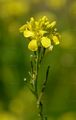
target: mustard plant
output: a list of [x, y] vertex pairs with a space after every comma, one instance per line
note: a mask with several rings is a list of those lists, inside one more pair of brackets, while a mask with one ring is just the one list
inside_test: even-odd
[[60, 42], [60, 35], [57, 30], [56, 25], [56, 21], [50, 22], [50, 20], [45, 16], [44, 16], [40, 19], [36, 20], [32, 17], [28, 23], [27, 21], [25, 25], [24, 23], [24, 25], [20, 27], [19, 31], [23, 33], [24, 37], [28, 40], [28, 49], [32, 51], [32, 55], [30, 55], [31, 57], [31, 62], [30, 60], [31, 68], [29, 74], [30, 78], [28, 86], [31, 91], [33, 94], [35, 96], [38, 110], [39, 119], [42, 120], [46, 120], [49, 118], [45, 116], [43, 110], [43, 106], [42, 97], [44, 94], [48, 78], [48, 77], [50, 66], [47, 66], [46, 75], [45, 81], [44, 79], [42, 85], [40, 92], [37, 91], [39, 91], [38, 84], [38, 80], [39, 70], [43, 59], [46, 54], [47, 56], [47, 53], [52, 51], [54, 45], [58, 45]]

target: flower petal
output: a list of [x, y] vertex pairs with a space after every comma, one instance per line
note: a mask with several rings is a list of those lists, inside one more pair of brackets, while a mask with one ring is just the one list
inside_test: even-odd
[[56, 25], [56, 21], [54, 21], [46, 26], [48, 27], [46, 28], [52, 28]]
[[30, 49], [32, 51], [37, 51], [38, 47], [37, 42], [36, 40], [31, 40], [29, 44], [28, 45], [28, 49]]
[[47, 34], [47, 31], [41, 30], [40, 29], [39, 33], [42, 37], [46, 32]]
[[42, 37], [41, 42], [42, 46], [45, 48], [51, 47], [50, 46], [51, 44], [51, 40], [47, 37]]
[[53, 42], [57, 45], [60, 43], [59, 40], [57, 36], [53, 36], [52, 38]]
[[34, 37], [34, 32], [27, 30], [25, 30], [24, 33], [24, 37]]
[[22, 26], [19, 28], [20, 33], [21, 32], [25, 32], [24, 31], [26, 28], [26, 24]]

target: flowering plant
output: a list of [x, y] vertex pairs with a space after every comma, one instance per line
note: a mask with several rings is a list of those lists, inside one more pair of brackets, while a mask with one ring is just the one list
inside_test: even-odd
[[30, 21], [25, 24], [21, 27], [20, 27], [19, 31], [23, 33], [24, 37], [28, 39], [29, 43], [28, 44], [28, 49], [32, 51], [33, 53], [31, 57], [31, 69], [29, 73], [30, 78], [29, 87], [31, 91], [34, 95], [36, 99], [37, 103], [37, 106], [39, 110], [39, 116], [40, 120], [47, 120], [47, 118], [44, 114], [43, 112], [43, 108], [42, 97], [45, 90], [48, 77], [49, 70], [50, 66], [47, 67], [46, 73], [46, 77], [44, 81], [43, 82], [42, 87], [40, 91], [40, 93], [38, 93], [38, 72], [40, 68], [41, 63], [44, 56], [47, 52], [52, 51], [54, 44], [57, 45], [60, 43], [60, 35], [57, 30], [56, 25], [56, 21], [50, 22], [48, 18], [45, 16], [42, 17], [42, 18], [36, 21], [35, 20], [33, 17], [30, 19]]

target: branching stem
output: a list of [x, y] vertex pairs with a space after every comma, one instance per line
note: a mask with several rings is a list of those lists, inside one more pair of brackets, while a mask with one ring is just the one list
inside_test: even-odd
[[[42, 120], [47, 120], [47, 117], [44, 116], [43, 105], [42, 101], [42, 97], [45, 91], [46, 86], [48, 78], [49, 70], [50, 66], [49, 65], [46, 71], [46, 76], [45, 81], [44, 79], [42, 86], [41, 91], [42, 92], [38, 93], [38, 74], [39, 68], [42, 60], [42, 56], [41, 59], [41, 61], [39, 57], [39, 52], [34, 52], [34, 59], [35, 57], [34, 61], [35, 63], [34, 65], [32, 61], [31, 63], [32, 71], [32, 77], [34, 72], [35, 76], [34, 81], [34, 87], [33, 85], [34, 89], [33, 87], [34, 91], [35, 92], [32, 92], [34, 95], [37, 101], [37, 107], [39, 112], [38, 113], [39, 119]], [[44, 56], [44, 53], [43, 54]], [[34, 69], [33, 70], [33, 68], [34, 68]]]

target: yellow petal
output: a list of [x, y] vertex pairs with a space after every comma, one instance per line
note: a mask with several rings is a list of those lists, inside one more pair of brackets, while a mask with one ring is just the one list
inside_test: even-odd
[[50, 39], [46, 37], [42, 37], [41, 42], [42, 46], [45, 48], [51, 47], [50, 46], [51, 44], [51, 40]]
[[24, 37], [34, 37], [34, 33], [32, 31], [26, 30], [24, 32]]
[[44, 22], [48, 20], [49, 19], [45, 16], [43, 16], [42, 18], [42, 22], [43, 20]]
[[29, 44], [28, 45], [28, 49], [30, 49], [32, 51], [37, 51], [38, 47], [37, 42], [36, 40], [31, 40]]
[[52, 28], [56, 25], [56, 21], [54, 21], [46, 26], [48, 27], [46, 28]]
[[47, 33], [47, 31], [41, 30], [39, 32], [42, 37], [45, 33]]
[[24, 31], [26, 28], [26, 24], [22, 26], [19, 28], [20, 33], [21, 32], [25, 32]]
[[53, 36], [52, 39], [57, 46], [59, 44], [59, 40], [57, 36]]
[[30, 22], [32, 25], [35, 21], [33, 17], [30, 18]]

